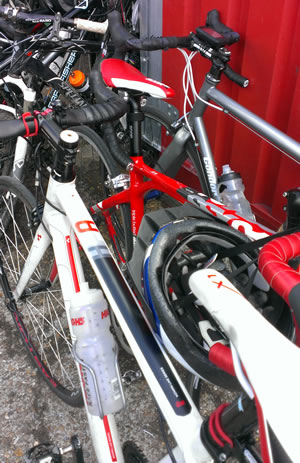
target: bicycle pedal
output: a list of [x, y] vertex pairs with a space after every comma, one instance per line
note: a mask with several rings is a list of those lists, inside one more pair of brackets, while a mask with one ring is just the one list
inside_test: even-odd
[[39, 444], [33, 447], [26, 452], [24, 458], [24, 463], [63, 463], [63, 455], [72, 452], [73, 454], [73, 463], [84, 463], [83, 450], [79, 439], [77, 435], [75, 435], [70, 438], [71, 443], [68, 447], [64, 448], [60, 448], [54, 444], [49, 443], [45, 443]]
[[28, 450], [25, 454], [24, 459], [24, 463], [62, 463], [62, 457], [61, 452], [59, 448], [53, 444], [47, 443], [43, 443], [35, 446]]
[[141, 370], [135, 370], [137, 371], [131, 370], [127, 370], [122, 377], [122, 383], [127, 386], [131, 384], [135, 381], [142, 378], [143, 376]]

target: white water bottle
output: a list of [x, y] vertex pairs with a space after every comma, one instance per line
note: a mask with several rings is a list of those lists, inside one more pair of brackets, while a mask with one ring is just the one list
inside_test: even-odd
[[222, 175], [219, 177], [218, 186], [221, 200], [225, 205], [234, 209], [238, 212], [238, 214], [247, 219], [252, 221], [256, 220], [251, 208], [249, 201], [246, 198], [244, 194], [245, 187], [242, 180], [241, 176], [238, 172], [232, 171], [228, 164], [223, 166]]
[[[84, 388], [86, 401], [91, 415], [102, 416], [119, 411], [124, 405], [124, 397], [119, 373], [117, 363], [117, 344], [110, 330], [111, 325], [107, 302], [104, 297], [102, 291], [98, 289], [90, 289], [87, 283], [82, 283], [80, 291], [73, 296], [71, 301], [70, 314], [74, 334], [76, 337], [76, 343], [75, 347], [76, 355], [82, 362], [93, 370], [97, 384], [97, 388], [92, 374], [87, 367], [82, 364], [80, 366], [81, 375]], [[99, 410], [98, 401], [100, 397], [101, 407]], [[97, 399], [97, 389], [99, 394]]]

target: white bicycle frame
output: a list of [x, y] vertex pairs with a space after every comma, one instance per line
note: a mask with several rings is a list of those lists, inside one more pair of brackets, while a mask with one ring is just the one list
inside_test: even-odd
[[[25, 163], [26, 157], [29, 153], [30, 149], [30, 145], [24, 138], [19, 136], [17, 139], [15, 147], [14, 156], [12, 175], [15, 179], [16, 178], [21, 181], [23, 169]], [[12, 84], [17, 87], [22, 91], [24, 100], [24, 105], [23, 109], [25, 113], [29, 109], [26, 109], [26, 105], [32, 105], [34, 101], [35, 97], [35, 91], [27, 87], [22, 78], [16, 78], [8, 75], [0, 79], [0, 85]], [[0, 104], [0, 109], [7, 112], [12, 114], [16, 117], [16, 109], [7, 105]]]
[[[229, 281], [226, 277], [216, 270], [207, 268], [193, 273], [188, 281], [192, 291], [198, 299], [207, 309], [231, 342], [234, 366], [237, 377], [250, 398], [254, 397], [253, 387], [255, 391], [255, 396], [262, 408], [269, 458], [269, 462], [273, 462], [268, 425], [269, 424], [286, 452], [293, 462], [299, 461], [298, 434], [298, 422], [300, 410], [300, 403], [298, 399], [300, 383], [300, 374], [298, 366], [300, 361], [300, 349], [285, 337], [265, 319]], [[241, 366], [240, 359], [247, 373], [247, 379], [244, 374]]]
[[[75, 183], [59, 183], [51, 177], [48, 185], [47, 198], [53, 205], [66, 214], [66, 216], [45, 202], [42, 222], [36, 232], [32, 247], [14, 294], [16, 301], [23, 291], [51, 241], [44, 227], [48, 229], [52, 237], [52, 243], [72, 339], [73, 343], [75, 338], [69, 316], [70, 302], [76, 286], [85, 280], [77, 244], [76, 236], [99, 281], [103, 291], [124, 333], [155, 398], [178, 444], [176, 452], [179, 463], [207, 463], [213, 461], [200, 441], [200, 429], [203, 421], [167, 355], [152, 331], [138, 303], [110, 254], [109, 249], [76, 190]], [[98, 416], [91, 416], [85, 403], [93, 443], [98, 463], [124, 462], [115, 420], [113, 415], [105, 416], [103, 420]], [[165, 463], [171, 460], [166, 457], [161, 461]], [[84, 388], [81, 382], [84, 397]], [[106, 271], [109, 267], [111, 272]]]

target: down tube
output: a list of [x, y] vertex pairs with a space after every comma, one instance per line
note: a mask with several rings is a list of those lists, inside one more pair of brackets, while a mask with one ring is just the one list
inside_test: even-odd
[[186, 462], [191, 463], [199, 463], [212, 462], [211, 458], [201, 443], [200, 436], [200, 430], [202, 423], [202, 418], [188, 396], [184, 387], [176, 371], [155, 336], [144, 315], [142, 310], [115, 262], [111, 256], [109, 249], [75, 189], [69, 194], [68, 185], [59, 185], [60, 192], [59, 196], [61, 204], [64, 209], [93, 268], [108, 301], [117, 318], [120, 325], [132, 349], [153, 394], [156, 399], [183, 454]]

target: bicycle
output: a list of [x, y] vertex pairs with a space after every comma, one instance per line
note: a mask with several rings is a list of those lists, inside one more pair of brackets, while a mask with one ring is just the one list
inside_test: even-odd
[[[158, 223], [154, 223], [154, 229], [146, 229], [147, 242], [143, 244], [142, 233], [138, 234], [137, 243], [147, 246], [153, 233], [168, 221], [182, 218], [182, 214], [186, 216], [199, 214], [196, 208], [203, 208], [204, 212], [211, 212], [215, 216], [230, 223], [233, 228], [239, 228], [243, 226], [250, 236], [256, 238], [268, 235], [272, 232], [252, 222], [246, 221], [234, 213], [228, 214], [226, 207], [207, 199], [178, 182], [159, 174], [144, 164], [141, 158], [137, 156], [135, 165], [129, 165], [129, 160], [123, 155], [121, 161], [124, 167], [129, 166], [131, 170], [131, 187], [101, 202], [99, 206], [92, 207], [93, 213], [101, 209], [104, 213], [115, 247], [117, 259], [123, 264], [130, 259], [133, 250], [132, 233], [137, 234], [143, 214], [143, 198], [146, 190], [158, 189], [172, 196], [179, 202], [184, 203], [188, 202], [195, 207], [188, 211], [180, 209], [176, 211], [175, 216], [160, 218]], [[272, 307], [276, 306], [278, 310], [276, 315], [269, 314], [275, 325], [281, 325], [284, 332], [289, 336], [293, 336], [293, 326], [290, 322], [288, 314], [286, 322], [284, 314], [289, 313], [269, 290], [269, 288], [259, 275], [255, 276], [256, 265], [252, 262], [256, 254], [246, 252], [242, 252], [240, 256], [235, 256], [231, 261], [233, 271], [233, 278], [244, 278], [244, 282], [241, 286], [244, 290], [246, 295], [253, 297], [253, 290], [257, 295], [256, 305], [268, 308], [269, 302]], [[129, 178], [123, 174], [118, 177], [118, 171], [101, 141], [97, 138], [101, 151], [96, 151], [104, 169], [101, 173], [104, 182], [105, 171], [110, 174], [106, 185], [108, 189], [122, 190], [129, 185]], [[220, 237], [219, 244], [222, 248], [248, 241], [242, 235], [212, 222], [203, 223], [202, 233]], [[139, 256], [143, 256], [142, 248], [138, 247], [129, 265], [134, 270], [132, 278], [133, 282], [138, 288], [140, 293], [141, 261]], [[207, 350], [201, 348], [194, 350], [191, 345], [193, 372], [199, 373], [202, 369], [199, 358], [203, 358], [204, 365], [207, 365]], [[218, 384], [231, 388], [235, 386], [230, 378], [223, 377], [213, 366], [207, 377], [212, 382], [216, 381], [215, 377], [219, 375]], [[68, 109], [65, 114], [62, 108], [61, 117], [62, 122], [68, 119], [74, 125], [82, 123], [82, 119], [77, 119], [79, 113]], [[151, 91], [158, 94], [165, 91], [165, 86], [158, 83], [154, 83], [139, 75], [141, 81], [151, 86]], [[177, 327], [173, 330], [167, 327], [169, 323], [165, 321], [166, 325], [165, 329], [169, 334], [176, 351], [177, 337], [182, 329]], [[138, 96], [130, 99], [131, 108], [139, 119], [140, 102]], [[99, 93], [101, 88], [98, 84], [101, 76], [98, 71], [90, 77]], [[140, 151], [140, 140], [137, 136], [134, 140], [133, 152], [138, 155]], [[109, 73], [111, 60], [104, 60], [101, 66]], [[132, 223], [137, 232], [131, 230], [131, 219], [128, 206], [130, 196], [132, 214]], [[127, 64], [120, 61], [118, 65], [125, 67], [125, 71], [132, 72], [132, 68]], [[189, 355], [188, 349], [181, 349], [180, 357]], [[190, 38], [182, 38], [183, 45], [190, 43]], [[138, 133], [139, 121], [135, 121], [135, 127]], [[260, 303], [262, 293], [265, 297], [265, 301]], [[143, 182], [147, 175], [151, 182]], [[106, 93], [106, 98], [111, 99], [111, 93]], [[174, 38], [170, 38], [170, 44], [174, 45]], [[167, 39], [163, 38], [163, 44], [168, 43]], [[200, 213], [201, 218], [209, 217]], [[207, 245], [211, 246], [212, 242], [208, 240]], [[91, 139], [88, 143], [95, 146]], [[115, 106], [120, 106], [120, 99]], [[137, 72], [134, 68], [134, 77]], [[248, 229], [253, 232], [251, 236]], [[157, 42], [160, 47], [162, 42]], [[80, 128], [79, 133], [84, 130]], [[177, 47], [178, 39], [175, 43]]]
[[[192, 106], [189, 112], [185, 109], [183, 116], [179, 118], [175, 117], [171, 118], [157, 108], [152, 108], [151, 104], [144, 106], [145, 119], [144, 138], [145, 144], [152, 145], [154, 153], [156, 147], [155, 169], [164, 172], [173, 177], [177, 172], [177, 166], [182, 165], [185, 160], [189, 160], [190, 167], [197, 175], [203, 193], [212, 198], [220, 201], [220, 186], [213, 154], [210, 145], [203, 116], [209, 106], [222, 111], [272, 143], [281, 150], [295, 158], [299, 156], [299, 143], [293, 140], [277, 129], [227, 96], [221, 91], [217, 89], [223, 74], [232, 81], [242, 87], [248, 87], [248, 79], [234, 72], [229, 65], [231, 52], [226, 48], [239, 40], [239, 34], [220, 22], [218, 10], [213, 10], [208, 13], [205, 26], [198, 27], [195, 33], [190, 34], [190, 47], [186, 37], [186, 49], [193, 51], [189, 56], [183, 51], [187, 64], [184, 74], [187, 81], [184, 86], [185, 100], [185, 108], [188, 103]], [[139, 40], [132, 36], [123, 27], [117, 12], [108, 14], [112, 38], [116, 49], [114, 57], [122, 59], [129, 51], [163, 49], [175, 47], [174, 43], [163, 42], [160, 38], [154, 38]], [[211, 67], [199, 91], [195, 90], [191, 66], [191, 60], [198, 54], [212, 62]], [[195, 102], [189, 101], [188, 95], [190, 84]], [[158, 127], [161, 126], [161, 135]]]
[[[215, 238], [219, 240], [216, 253], [220, 254], [221, 248], [223, 253], [220, 263], [225, 270], [224, 262], [227, 257], [224, 248], [247, 242], [249, 237], [256, 240], [271, 235], [273, 231], [255, 222], [242, 218], [239, 214], [211, 198], [199, 193], [183, 184], [161, 174], [144, 163], [141, 154], [140, 124], [143, 118], [140, 97], [140, 91], [144, 97], [143, 84], [147, 92], [159, 96], [171, 91], [161, 84], [146, 78], [127, 63], [113, 58], [104, 60], [100, 65], [104, 81], [110, 86], [122, 76], [123, 82], [113, 84], [125, 88], [129, 94], [128, 102], [131, 110], [133, 142], [131, 160], [125, 156], [107, 159], [107, 152], [100, 154], [103, 167], [101, 182], [104, 186], [104, 199], [90, 209], [94, 212], [103, 214], [112, 240], [117, 260], [126, 272], [126, 264], [129, 271], [128, 277], [142, 294], [141, 279], [145, 250], [161, 227], [172, 221], [191, 216], [200, 217], [202, 221], [199, 227], [205, 241], [207, 260], [214, 254], [209, 248], [216, 247]], [[294, 329], [290, 322], [289, 312], [269, 289], [266, 283], [256, 271], [255, 252], [241, 251], [240, 255], [229, 258], [236, 284], [239, 278], [240, 290], [245, 292], [245, 297], [253, 297], [257, 291], [255, 304], [262, 310], [270, 306], [278, 309], [268, 312], [274, 324], [281, 327], [288, 337], [294, 337]], [[163, 320], [163, 325], [159, 329], [167, 333], [166, 342], [169, 342], [173, 352], [177, 352], [177, 359], [185, 359], [189, 365], [193, 365], [192, 372], [203, 375], [203, 364], [200, 368], [199, 360], [202, 355], [207, 358], [208, 353], [195, 348], [179, 326], [181, 322], [171, 310], [163, 317], [154, 310], [154, 319]], [[191, 204], [192, 208], [168, 209], [164, 212], [144, 214], [144, 198], [147, 192], [152, 190], [164, 192], [182, 204]], [[115, 175], [110, 167], [115, 158], [124, 170], [119, 170], [119, 175]], [[231, 227], [222, 227], [218, 222], [204, 222], [203, 219], [209, 219], [210, 216], [224, 222]], [[188, 341], [189, 349], [183, 348], [183, 342], [178, 352], [178, 338]], [[160, 40], [155, 39], [156, 46], [169, 44], [167, 37]], [[108, 146], [114, 148], [114, 138], [110, 139], [111, 129], [107, 132]], [[63, 117], [70, 117], [75, 124], [77, 119], [72, 119], [72, 109], [61, 113]], [[178, 42], [173, 37], [170, 41], [170, 46], [177, 46]], [[206, 377], [214, 383], [216, 374]], [[227, 380], [223, 378], [218, 384], [225, 386]], [[188, 38], [181, 38], [182, 44], [187, 45]], [[100, 79], [98, 70], [94, 82]], [[200, 336], [201, 342], [201, 334], [197, 331], [196, 338]], [[234, 387], [229, 377], [230, 387]], [[138, 77], [138, 86], [134, 86]], [[195, 344], [199, 347], [199, 338]], [[292, 146], [299, 146], [295, 141]], [[236, 234], [232, 229], [239, 230]], [[242, 236], [241, 232], [248, 236]]]
[[[75, 366], [59, 365], [63, 372], [55, 378], [53, 369], [58, 358], [47, 357], [47, 363], [42, 360], [46, 354], [46, 347], [38, 354], [25, 326], [26, 320], [24, 312], [21, 316], [15, 303], [23, 301], [29, 303], [29, 299], [38, 302], [39, 297], [44, 297], [44, 291], [50, 296], [55, 287], [58, 272], [65, 302], [68, 308], [71, 295], [84, 281], [74, 232], [70, 229], [74, 226], [80, 238], [80, 245], [85, 252], [112, 305], [121, 303], [124, 309], [123, 317], [127, 318], [129, 325], [137, 318], [137, 325], [131, 327], [134, 331], [130, 338], [135, 339], [139, 331], [143, 348], [139, 347], [139, 357], [144, 364], [150, 346], [154, 349], [157, 364], [155, 370], [162, 368], [167, 377], [162, 381], [164, 392], [169, 396], [169, 381], [174, 375], [158, 344], [148, 345], [149, 327], [136, 311], [137, 301], [129, 289], [116, 266], [102, 237], [75, 190], [72, 169], [72, 160], [75, 156], [78, 138], [75, 132], [64, 131], [61, 135], [68, 147], [64, 151], [59, 150], [50, 180], [41, 223], [37, 229], [29, 257], [25, 259], [25, 265], [14, 291], [9, 288], [14, 283], [16, 274], [21, 270], [21, 262], [26, 241], [26, 233], [31, 234], [34, 224], [38, 224], [41, 211], [32, 211], [35, 201], [25, 186], [10, 178], [0, 177], [0, 184], [3, 192], [1, 199], [11, 213], [11, 228], [1, 228], [2, 240], [15, 246], [19, 243], [16, 236], [23, 228], [24, 234], [10, 277], [5, 276], [8, 269], [8, 259], [13, 260], [14, 251], [7, 252], [1, 248], [1, 284], [9, 307], [20, 335], [40, 372], [50, 388], [65, 401], [78, 405], [80, 394], [74, 383], [60, 384], [64, 377], [74, 378], [76, 371]], [[115, 432], [112, 415], [103, 418], [101, 399], [98, 404], [103, 421], [88, 411], [88, 415], [95, 441], [97, 459], [107, 461], [114, 458], [122, 461], [121, 451], [114, 437]], [[45, 257], [47, 262], [52, 262], [45, 252], [51, 241], [50, 235], [53, 241], [56, 265], [50, 264], [50, 272], [46, 280], [40, 279], [37, 274], [33, 276], [34, 268], [39, 263], [38, 268], [43, 269], [41, 258]], [[53, 122], [40, 115], [39, 122], [42, 132], [54, 142], [60, 132]], [[65, 338], [64, 331], [68, 315], [58, 317], [53, 331], [60, 339], [63, 335], [66, 346], [65, 352], [70, 361], [70, 342]], [[8, 121], [17, 133], [25, 133], [23, 121]], [[43, 323], [36, 327], [41, 329], [40, 340], [47, 339], [47, 345], [50, 341], [47, 327]], [[166, 408], [169, 415], [176, 415], [170, 408], [170, 403], [174, 402], [174, 396], [167, 399]], [[112, 457], [112, 445], [107, 439], [109, 428], [114, 446], [114, 450], [116, 457]], [[57, 190], [64, 205], [59, 204], [55, 198]], [[149, 372], [152, 382], [159, 384], [153, 373]], [[17, 226], [16, 221], [20, 218], [26, 222]], [[57, 227], [58, 221], [65, 224], [59, 231]], [[54, 177], [69, 181], [66, 183], [55, 180]], [[18, 202], [23, 206], [18, 216]], [[61, 242], [61, 232], [63, 227], [65, 236]], [[71, 334], [73, 329], [71, 322], [69, 327]], [[34, 283], [27, 287], [30, 279]], [[18, 201], [11, 201], [14, 195]], [[62, 206], [67, 216], [62, 214]], [[175, 416], [176, 423], [181, 421]], [[59, 298], [54, 296], [58, 304]], [[31, 127], [36, 127], [34, 122]]]
[[[55, 358], [49, 357], [46, 365], [36, 351], [26, 328], [26, 317], [19, 304], [37, 300], [53, 290], [59, 276], [71, 334], [79, 342], [79, 330], [84, 324], [85, 311], [74, 313], [71, 300], [82, 292], [85, 310], [91, 302], [92, 295], [85, 285], [76, 237], [85, 253], [142, 369], [150, 388], [154, 394], [179, 446], [174, 451], [175, 455], [187, 462], [212, 462], [214, 457], [222, 461], [229, 455], [239, 455], [257, 462], [261, 461], [247, 437], [255, 422], [253, 404], [245, 395], [230, 406], [223, 406], [205, 425], [181, 381], [157, 339], [145, 314], [149, 310], [142, 300], [138, 302], [123, 277], [98, 229], [86, 209], [75, 188], [73, 166], [78, 140], [76, 133], [69, 130], [62, 131], [51, 119], [38, 115], [37, 122], [42, 134], [51, 140], [57, 151], [55, 158], [43, 211], [37, 209], [34, 199], [24, 185], [11, 178], [0, 177], [1, 201], [6, 204], [12, 215], [11, 229], [1, 227], [2, 240], [7, 245], [21, 243], [11, 276], [7, 272], [9, 268], [8, 259], [13, 259], [14, 251], [7, 252], [4, 245], [1, 249], [0, 277], [7, 304], [23, 340], [48, 385], [59, 395], [69, 402], [78, 400], [78, 394], [72, 386], [62, 387], [52, 369]], [[249, 321], [254, 319], [263, 336], [257, 344], [257, 352], [266, 338], [270, 340], [270, 351], [278, 342], [288, 356], [294, 355], [296, 361], [299, 357], [299, 350], [281, 335], [262, 317], [224, 276], [211, 267], [213, 260], [208, 260], [207, 270], [194, 271], [188, 280], [196, 299], [201, 301], [217, 320], [222, 330], [231, 338], [233, 327], [239, 326], [239, 330], [234, 330], [233, 342], [239, 351], [246, 370], [250, 368], [249, 378], [258, 391], [262, 406], [270, 413], [270, 403], [273, 409], [274, 400], [261, 395], [261, 380], [255, 367], [256, 357], [252, 356], [245, 339], [245, 333], [249, 327]], [[119, 447], [112, 413], [104, 416], [103, 411], [107, 404], [105, 397], [96, 386], [99, 394], [91, 404], [90, 388], [92, 383], [82, 382], [86, 407], [98, 462], [123, 461], [122, 451]], [[297, 449], [293, 428], [289, 430], [289, 437], [278, 425], [278, 415], [269, 414], [268, 418], [287, 455], [293, 458]], [[33, 281], [33, 285], [27, 286], [36, 268], [43, 268], [42, 258], [46, 256], [51, 240], [55, 255], [55, 265], [47, 257], [51, 272], [46, 280]], [[79, 357], [75, 342], [73, 353], [86, 379], [86, 373], [96, 368], [95, 363], [89, 365]], [[26, 133], [23, 120], [2, 122], [17, 134]], [[228, 306], [218, 304], [216, 310], [216, 292], [221, 289], [228, 292]], [[29, 257], [24, 256], [26, 234], [31, 234], [37, 226]], [[120, 380], [117, 388], [115, 382], [108, 398], [118, 400], [122, 397]], [[251, 396], [237, 359], [234, 364], [238, 377]], [[61, 316], [55, 327], [55, 334], [61, 334], [60, 329], [67, 321]], [[46, 325], [41, 323], [41, 337], [50, 343]], [[288, 378], [292, 378], [296, 388], [300, 380], [289, 372]], [[71, 345], [66, 349], [67, 357], [62, 360], [70, 359]], [[18, 241], [17, 236], [22, 229], [24, 240]], [[198, 284], [204, 279], [208, 280], [211, 286]], [[244, 317], [236, 317], [242, 305]], [[108, 321], [105, 307], [102, 308], [103, 318]], [[226, 370], [231, 370], [227, 352]], [[244, 425], [237, 429], [234, 424], [236, 420]], [[36, 121], [29, 124], [31, 129], [36, 129]], [[105, 329], [107, 335], [111, 336], [108, 323]], [[233, 314], [228, 316], [228, 307], [232, 307]], [[20, 277], [16, 282], [15, 275], [21, 271]], [[241, 399], [245, 410], [241, 415]], [[47, 344], [40, 355], [45, 356]], [[10, 201], [13, 194], [18, 201]], [[22, 206], [18, 213], [18, 204]], [[277, 364], [271, 371], [277, 370]], [[21, 259], [25, 264], [22, 269]], [[96, 413], [92, 409], [96, 405]]]
[[[292, 397], [297, 389], [300, 379], [298, 371], [290, 368], [290, 364], [286, 362], [287, 358], [292, 359], [292, 363], [298, 362], [300, 353], [299, 348], [292, 344], [260, 316], [225, 277], [211, 269], [197, 271], [189, 279], [191, 289], [200, 303], [203, 303], [221, 329], [229, 338], [232, 351], [232, 360], [236, 374], [239, 370], [239, 378], [249, 396], [255, 398], [260, 430], [263, 461], [272, 461], [272, 458], [279, 458], [287, 462], [297, 461], [298, 457], [295, 441], [290, 440], [284, 424], [288, 421], [293, 428], [298, 413], [294, 408], [295, 402]], [[299, 257], [299, 232], [288, 236], [275, 239], [262, 248], [259, 259], [259, 267], [266, 279], [289, 304], [298, 325], [299, 317], [299, 273], [288, 265], [288, 261]], [[281, 390], [289, 392], [277, 403], [276, 411], [271, 396]], [[249, 326], [255, 327], [256, 337], [256, 342], [252, 344], [249, 335]], [[276, 390], [268, 388], [269, 381], [274, 385]], [[243, 373], [240, 361], [245, 369]], [[288, 372], [285, 377], [284, 371]]]
[[[76, 117], [76, 113], [69, 111], [69, 117], [72, 118]], [[160, 177], [160, 183], [166, 182], [166, 177], [163, 177], [161, 174], [161, 177], [159, 176], [156, 177]], [[173, 183], [173, 185], [175, 185], [177, 190], [180, 189], [182, 184], [178, 184], [178, 182]], [[252, 261], [248, 266], [249, 261], [246, 260], [246, 267], [251, 267], [252, 263]], [[18, 121], [17, 121], [20, 126], [24, 132], [24, 129], [22, 125], [22, 122]], [[58, 121], [60, 117], [62, 121], [63, 120], [63, 116], [62, 113], [59, 117], [58, 115]], [[147, 172], [150, 172], [151, 170], [148, 166], [147, 170], [148, 168]], [[77, 115], [81, 114], [82, 116], [82, 113], [78, 112], [77, 113]], [[179, 196], [179, 192], [177, 197], [176, 195], [176, 198], [180, 197]], [[238, 216], [234, 217], [239, 220]], [[11, 197], [11, 195], [10, 195], [7, 197]], [[74, 123], [74, 119], [73, 119], [73, 123]], [[190, 189], [189, 192], [190, 193], [191, 193]], [[198, 197], [197, 195], [196, 200]], [[210, 226], [211, 224], [207, 225]], [[85, 111], [83, 110], [82, 110], [80, 111]], [[22, 132], [20, 133], [25, 133], [23, 132]]]

